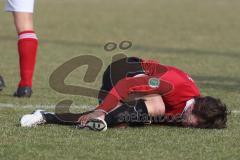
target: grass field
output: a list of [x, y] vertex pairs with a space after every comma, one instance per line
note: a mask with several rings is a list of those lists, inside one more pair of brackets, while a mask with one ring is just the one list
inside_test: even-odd
[[[40, 44], [34, 82], [34, 96], [30, 99], [16, 99], [11, 96], [15, 90], [18, 80], [18, 56], [16, 52], [16, 35], [10, 14], [2, 12], [0, 16], [0, 74], [4, 76], [7, 86], [5, 90], [0, 93], [0, 159], [5, 160], [17, 159], [22, 160], [58, 160], [67, 159], [71, 160], [82, 159], [129, 159], [134, 160], [151, 159], [174, 160], [178, 159], [195, 160], [201, 159], [218, 160], [222, 159], [233, 160], [240, 159], [240, 106], [240, 20], [239, 12], [240, 0], [133, 0], [129, 1], [103, 0], [80, 1], [72, 0], [41, 0], [36, 3], [35, 24], [37, 33], [40, 40]], [[234, 111], [229, 117], [228, 128], [223, 130], [206, 130], [159, 126], [153, 126], [140, 128], [110, 129], [104, 133], [100, 133], [76, 130], [66, 126], [45, 125], [30, 129], [18, 127], [18, 121], [21, 115], [31, 112], [36, 108], [41, 107], [52, 111], [55, 104], [64, 99], [72, 99], [75, 106], [93, 106], [97, 104], [96, 99], [58, 93], [49, 87], [49, 77], [56, 68], [73, 57], [87, 54], [96, 56], [102, 59], [104, 63], [101, 73], [110, 62], [112, 57], [120, 52], [130, 56], [138, 56], [151, 59], [156, 59], [165, 64], [174, 65], [190, 73], [201, 89], [202, 94], [219, 97]], [[101, 80], [100, 73], [95, 83], [85, 83], [81, 80], [87, 68], [82, 67], [73, 71], [66, 81], [70, 84], [87, 86], [93, 88], [99, 88]], [[107, 53], [103, 48], [104, 44], [110, 41], [119, 43], [123, 40], [129, 40], [133, 42], [133, 47], [125, 51], [118, 49]], [[82, 111], [89, 108], [78, 107], [73, 111]], [[0, 0], [0, 8], [3, 8], [4, 1]]]

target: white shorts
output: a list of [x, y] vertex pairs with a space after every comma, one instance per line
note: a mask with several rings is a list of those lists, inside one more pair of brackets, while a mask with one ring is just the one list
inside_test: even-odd
[[33, 13], [34, 7], [34, 0], [6, 0], [5, 10], [11, 12], [24, 12]]

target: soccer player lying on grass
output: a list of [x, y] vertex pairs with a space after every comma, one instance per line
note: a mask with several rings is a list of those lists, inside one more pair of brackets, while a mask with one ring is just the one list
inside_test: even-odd
[[[48, 112], [42, 110], [38, 110], [31, 114], [23, 116], [21, 120], [21, 125], [31, 127], [40, 124], [58, 124], [75, 125], [79, 128], [87, 128], [100, 131], [105, 130], [109, 127], [119, 126], [119, 125], [123, 124], [131, 126], [140, 126], [146, 124], [162, 123], [166, 124], [183, 125], [181, 126], [200, 128], [225, 128], [227, 120], [227, 107], [220, 100], [209, 96], [201, 96], [198, 88], [192, 78], [186, 73], [175, 67], [160, 64], [155, 61], [148, 61], [134, 57], [130, 57], [121, 59], [111, 64], [104, 73], [103, 78], [103, 82], [99, 96], [99, 104], [94, 110], [84, 113], [78, 114], [68, 113], [56, 114]], [[105, 94], [101, 91], [108, 91], [108, 94]]]

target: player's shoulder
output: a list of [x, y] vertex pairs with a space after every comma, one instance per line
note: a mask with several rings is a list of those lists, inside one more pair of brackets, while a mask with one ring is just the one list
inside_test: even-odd
[[173, 66], [166, 66], [168, 69], [168, 71], [172, 71], [173, 73], [178, 74], [185, 77], [190, 77], [190, 74], [183, 70], [177, 67]]

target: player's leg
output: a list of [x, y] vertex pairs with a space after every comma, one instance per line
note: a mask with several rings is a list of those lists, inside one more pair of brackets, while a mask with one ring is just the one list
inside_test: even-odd
[[86, 111], [88, 112], [78, 113], [58, 113], [48, 112], [44, 112], [43, 115], [46, 121], [46, 124], [53, 124], [70, 125], [75, 125], [79, 124], [78, 119], [83, 115], [91, 113], [93, 111]]
[[82, 113], [57, 113], [49, 112], [42, 110], [37, 110], [31, 114], [27, 114], [22, 117], [20, 121], [21, 126], [24, 127], [33, 127], [38, 125], [47, 124], [52, 124], [69, 125], [76, 126], [76, 128], [84, 129], [88, 129], [96, 131], [106, 131], [107, 129], [107, 125], [105, 121], [100, 119], [91, 119], [85, 124], [84, 125], [79, 123], [78, 120], [80, 117], [86, 114], [89, 114], [93, 111], [90, 111]]
[[18, 85], [18, 88], [14, 95], [14, 96], [21, 97], [30, 97], [32, 93], [32, 82], [35, 64], [36, 62], [36, 57], [38, 44], [38, 40], [33, 28], [33, 14], [29, 13], [13, 12], [14, 20], [16, 28], [17, 31], [19, 36], [18, 41], [19, 62], [20, 64], [20, 75], [21, 79]]
[[148, 122], [149, 120], [148, 112], [147, 107], [144, 100], [140, 99], [141, 100], [129, 102], [132, 104], [126, 103], [120, 103], [114, 110], [109, 112], [105, 117], [105, 120], [108, 126], [109, 127], [113, 127], [117, 126], [121, 124], [136, 125], [143, 125], [143, 124]]
[[[156, 94], [150, 94], [152, 95], [147, 95], [139, 97], [138, 95], [132, 98], [134, 98], [135, 99], [127, 103], [119, 103], [114, 110], [109, 112], [105, 117], [105, 121], [109, 127], [113, 127], [117, 125], [125, 123], [131, 126], [137, 126], [142, 125], [146, 123], [150, 123], [152, 119], [153, 118], [159, 116], [164, 115], [165, 111], [165, 106], [163, 100], [161, 96]], [[78, 121], [81, 116], [86, 115], [94, 111], [88, 111], [90, 112], [86, 112], [78, 114], [69, 113], [57, 114], [47, 112], [44, 114], [45, 120], [46, 118], [46, 123], [56, 124], [71, 125], [79, 125]], [[103, 124], [104, 122], [96, 120], [96, 124]]]
[[74, 125], [79, 124], [78, 121], [79, 117], [83, 115], [91, 113], [91, 111], [82, 113], [60, 113], [48, 112], [44, 110], [36, 110], [31, 114], [27, 114], [22, 117], [20, 121], [22, 127], [30, 127], [42, 124], [52, 124], [69, 125]]
[[101, 92], [102, 91], [106, 91], [108, 92], [112, 89], [113, 85], [111, 79], [111, 73], [110, 64], [105, 71], [104, 71], [102, 79], [102, 85], [100, 89], [100, 91], [98, 95], [98, 98], [99, 104], [102, 103], [103, 99], [104, 100], [106, 96], [106, 94]]
[[5, 83], [3, 78], [0, 74], [0, 91], [2, 91], [5, 86]]
[[14, 95], [14, 96], [21, 97], [30, 97], [32, 93], [32, 80], [36, 61], [36, 57], [38, 45], [38, 40], [36, 35], [34, 31], [33, 22], [33, 16], [34, 0], [7, 0], [6, 7], [6, 11], [12, 12], [17, 33], [18, 33], [18, 51], [19, 55], [20, 71], [20, 75], [21, 79], [18, 85], [18, 88]]
[[142, 125], [146, 123], [150, 123], [152, 117], [156, 117], [159, 116], [164, 115], [165, 111], [165, 106], [161, 96], [160, 95], [152, 94], [153, 95], [148, 95], [141, 97], [135, 98], [135, 101], [133, 101], [129, 103], [119, 104], [119, 106], [115, 109], [107, 114], [105, 118], [105, 120], [107, 123], [109, 127], [113, 127], [119, 124], [124, 123], [128, 124], [132, 126], [137, 126]]
[[34, 29], [33, 22], [33, 13], [19, 12], [13, 12], [12, 15], [13, 13], [14, 22], [16, 29], [17, 32], [20, 36], [22, 32], [31, 31], [35, 30]]
[[[160, 116], [165, 114], [165, 105], [163, 101], [162, 96], [157, 94], [149, 94], [151, 95], [146, 95], [142, 97], [139, 97], [145, 100], [145, 104], [146, 104], [149, 116], [153, 117]], [[140, 98], [135, 98], [138, 99]]]
[[[104, 72], [102, 80], [102, 85], [100, 89], [100, 90], [107, 91], [109, 92], [118, 81], [126, 77], [132, 77], [137, 75], [138, 74], [143, 74], [144, 72], [141, 66], [141, 59], [137, 57], [125, 57], [127, 58], [120, 59], [110, 64]], [[99, 103], [100, 103], [105, 99], [106, 95], [105, 92], [103, 95], [100, 91], [98, 97]], [[129, 64], [131, 64], [131, 67], [129, 67]]]
[[119, 104], [117, 108], [107, 114], [104, 121], [99, 119], [92, 119], [85, 125], [79, 125], [78, 119], [82, 116], [91, 113], [92, 111], [77, 114], [75, 113], [64, 113], [58, 114], [51, 112], [47, 112], [43, 110], [37, 110], [31, 114], [24, 115], [20, 120], [21, 126], [26, 127], [32, 127], [37, 125], [46, 124], [50, 124], [73, 125], [78, 125], [78, 128], [88, 128], [94, 130], [101, 131], [105, 131], [107, 128], [107, 124], [109, 127], [113, 127], [117, 125], [125, 123], [133, 126], [137, 126], [145, 124], [150, 122], [150, 117], [152, 117], [164, 114], [165, 108], [164, 104], [160, 95], [150, 95], [143, 97], [139, 98], [131, 103], [126, 104]]

